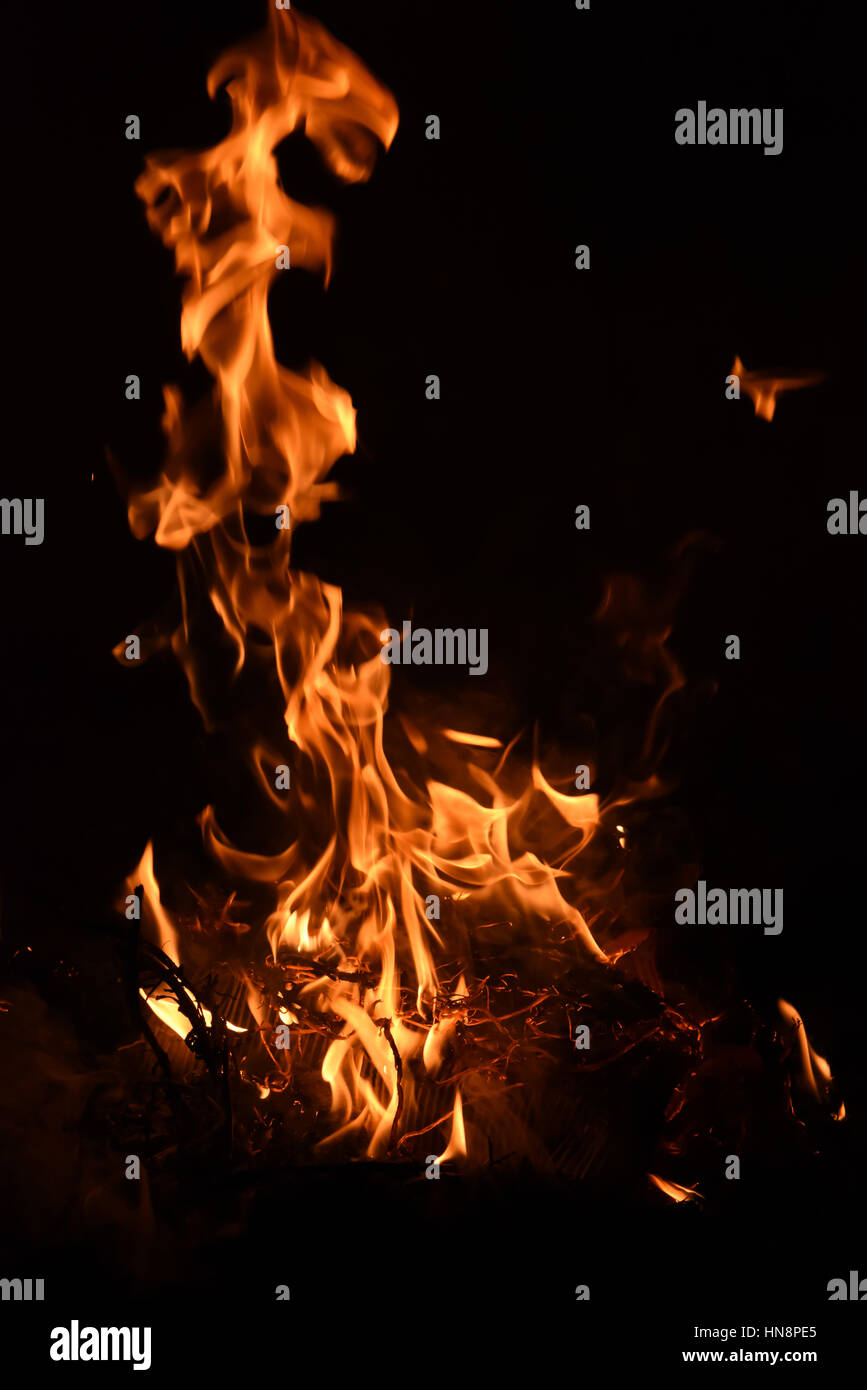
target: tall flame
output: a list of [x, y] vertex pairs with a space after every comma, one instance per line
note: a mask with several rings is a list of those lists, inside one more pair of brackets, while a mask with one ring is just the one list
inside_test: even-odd
[[[282, 851], [258, 853], [232, 842], [211, 805], [200, 816], [204, 846], [231, 881], [271, 890], [273, 905], [263, 925], [271, 956], [243, 975], [250, 1021], [263, 1038], [281, 1022], [297, 1026], [304, 1048], [318, 1048], [321, 1077], [331, 1090], [332, 1139], [356, 1140], [371, 1157], [395, 1152], [403, 1139], [451, 1123], [443, 1161], [467, 1154], [472, 1126], [466, 1094], [444, 1064], [459, 1035], [492, 1019], [473, 968], [473, 933], [496, 931], [500, 942], [556, 946], [573, 964], [609, 961], [577, 905], [576, 862], [600, 826], [597, 795], [566, 795], [548, 782], [536, 762], [522, 791], [508, 777], [500, 740], [453, 729], [421, 732], [406, 720], [406, 762], [416, 756], [417, 776], [394, 764], [385, 746], [402, 731], [386, 728], [390, 670], [380, 658], [382, 621], [344, 610], [340, 589], [289, 567], [290, 531], [276, 528], [272, 545], [253, 546], [245, 529], [244, 511], [275, 515], [287, 506], [293, 525], [314, 519], [338, 490], [325, 478], [336, 459], [356, 448], [355, 410], [349, 397], [317, 363], [303, 373], [277, 363], [266, 302], [283, 247], [291, 265], [331, 276], [334, 223], [330, 213], [291, 200], [281, 188], [274, 148], [291, 131], [303, 128], [335, 175], [350, 183], [369, 178], [378, 142], [388, 148], [399, 125], [395, 101], [351, 53], [308, 17], [272, 8], [267, 32], [221, 57], [207, 79], [212, 98], [225, 84], [234, 114], [229, 135], [211, 150], [149, 156], [136, 188], [185, 281], [180, 339], [188, 359], [199, 355], [214, 379], [212, 407], [224, 465], [215, 479], [201, 463], [201, 420], [174, 387], [165, 389], [166, 462], [156, 487], [131, 491], [128, 514], [133, 532], [176, 552], [183, 619], [165, 638], [186, 673], [191, 695], [209, 729], [217, 647], [229, 686], [251, 670], [263, 691], [262, 725], [275, 699], [282, 711], [283, 737], [249, 736], [246, 762], [281, 825]], [[176, 962], [182, 945], [159, 898], [150, 857], [145, 857], [148, 929], [169, 943]], [[295, 776], [291, 795], [275, 791], [273, 770], [289, 758]], [[286, 990], [264, 988], [265, 969], [285, 974]], [[202, 634], [217, 618], [222, 646]]]

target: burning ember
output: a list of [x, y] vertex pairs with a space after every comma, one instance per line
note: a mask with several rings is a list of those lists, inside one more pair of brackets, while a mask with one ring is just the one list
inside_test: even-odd
[[[174, 386], [165, 389], [166, 462], [156, 486], [127, 494], [131, 530], [176, 553], [182, 616], [178, 626], [140, 637], [144, 655], [171, 648], [205, 727], [230, 749], [216, 779], [221, 792], [198, 816], [210, 871], [195, 894], [174, 878], [160, 892], [151, 844], [127, 884], [126, 916], [142, 922], [140, 965], [146, 1032], [166, 1068], [206, 1066], [233, 1094], [235, 1135], [258, 1153], [278, 1127], [295, 1127], [295, 1155], [407, 1159], [432, 1165], [517, 1154], [539, 1165], [586, 1173], [598, 1156], [598, 1144], [581, 1121], [575, 1090], [603, 1069], [640, 1064], [650, 1043], [671, 1051], [680, 1081], [666, 1115], [686, 1119], [696, 1090], [720, 1047], [735, 1046], [721, 1022], [669, 1006], [644, 943], [649, 933], [620, 914], [629, 807], [664, 790], [654, 775], [603, 802], [579, 780], [565, 793], [498, 738], [388, 713], [391, 672], [383, 659], [385, 615], [346, 611], [339, 588], [290, 568], [291, 532], [339, 495], [329, 469], [357, 446], [354, 403], [319, 364], [297, 373], [277, 363], [268, 314], [268, 289], [279, 272], [301, 268], [330, 278], [335, 225], [329, 212], [292, 201], [281, 188], [274, 149], [291, 132], [303, 129], [335, 176], [351, 184], [370, 178], [378, 144], [389, 148], [399, 124], [395, 101], [356, 58], [311, 19], [272, 7], [268, 32], [222, 56], [208, 77], [211, 98], [225, 86], [234, 112], [229, 136], [209, 151], [150, 155], [136, 188], [185, 281], [180, 338], [188, 360], [199, 356], [215, 382], [208, 407], [191, 407]], [[665, 681], [660, 704], [684, 683], [659, 624], [642, 651]], [[743, 374], [758, 411], [770, 420], [776, 392], [808, 381], [766, 381]], [[554, 1076], [569, 1078], [557, 1104], [575, 1137], [557, 1133], [539, 1098]], [[815, 1096], [831, 1078], [789, 1008]], [[656, 1187], [677, 1203], [697, 1198], [694, 1188], [653, 1176]], [[274, 521], [270, 545], [250, 540], [254, 514]], [[604, 607], [609, 618], [626, 600], [610, 589]]]

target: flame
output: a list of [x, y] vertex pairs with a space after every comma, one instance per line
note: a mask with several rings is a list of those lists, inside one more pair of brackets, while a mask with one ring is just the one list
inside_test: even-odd
[[488, 736], [448, 729], [441, 730], [444, 737], [455, 743], [469, 746], [493, 748], [499, 748], [503, 746], [501, 740]]
[[[281, 187], [274, 149], [291, 131], [302, 128], [338, 179], [359, 183], [371, 175], [378, 143], [388, 149], [399, 125], [395, 101], [357, 59], [310, 18], [271, 7], [268, 31], [221, 57], [207, 79], [211, 98], [225, 85], [233, 110], [230, 134], [209, 151], [149, 155], [136, 188], [185, 281], [180, 338], [187, 358], [200, 357], [214, 380], [209, 411], [191, 410], [176, 387], [165, 388], [166, 461], [155, 486], [128, 490], [131, 530], [176, 553], [182, 621], [151, 644], [171, 647], [207, 730], [217, 725], [211, 699], [220, 661], [227, 689], [249, 677], [263, 691], [258, 730], [238, 740], [244, 766], [278, 822], [281, 850], [251, 849], [231, 839], [212, 804], [199, 817], [204, 848], [220, 874], [271, 895], [259, 958], [236, 970], [246, 990], [246, 1007], [271, 1063], [254, 1084], [263, 1099], [283, 1088], [290, 1063], [267, 1043], [268, 1032], [282, 1021], [297, 1030], [299, 1054], [315, 1061], [330, 1093], [330, 1131], [320, 1142], [359, 1145], [370, 1158], [396, 1153], [401, 1140], [439, 1127], [450, 1095], [450, 1134], [440, 1162], [462, 1159], [469, 1153], [461, 1085], [453, 1074], [455, 1049], [466, 1033], [502, 1035], [474, 966], [473, 939], [494, 929], [501, 944], [561, 959], [561, 970], [611, 964], [622, 952], [602, 948], [578, 904], [582, 887], [577, 872], [606, 812], [595, 793], [565, 794], [548, 781], [535, 757], [527, 777], [514, 770], [500, 739], [450, 728], [424, 731], [408, 718], [386, 721], [391, 673], [380, 657], [382, 617], [345, 611], [340, 589], [289, 567], [291, 530], [276, 525], [270, 546], [250, 543], [244, 513], [278, 516], [287, 507], [293, 530], [339, 495], [327, 472], [356, 445], [355, 409], [349, 395], [315, 362], [304, 373], [277, 363], [267, 305], [283, 247], [291, 264], [330, 278], [335, 227], [331, 213], [290, 200]], [[150, 844], [139, 867], [150, 927], [168, 957], [181, 964], [180, 931], [161, 904]], [[683, 682], [665, 644], [668, 628], [653, 633], [647, 649], [666, 675], [668, 695]], [[150, 1008], [184, 1037], [190, 1020], [163, 994], [148, 993]], [[217, 438], [224, 465], [216, 478], [203, 467], [204, 445]], [[272, 771], [284, 763], [293, 769], [292, 793], [276, 791]], [[622, 810], [617, 810], [619, 845], [627, 846]], [[536, 996], [529, 990], [517, 1013], [527, 1013]], [[654, 1179], [669, 1194], [686, 1191]]]
[[738, 377], [742, 386], [754, 403], [755, 415], [769, 422], [774, 418], [777, 396], [785, 392], [814, 386], [825, 380], [826, 375], [823, 371], [809, 370], [791, 372], [785, 375], [779, 375], [772, 372], [759, 370], [747, 371], [740, 358], [736, 356], [730, 373]]
[[154, 871], [152, 842], [148, 842], [139, 864], [127, 881], [127, 888], [131, 892], [140, 881], [144, 892], [144, 905], [151, 911], [156, 928], [155, 943], [169, 958], [176, 965], [180, 965], [178, 934], [174, 924], [162, 906], [159, 887]]
[[[148, 842], [139, 864], [127, 880], [127, 889], [131, 892], [141, 882], [144, 896], [144, 923], [151, 928], [150, 934], [154, 939], [154, 943], [174, 965], [180, 966], [179, 941], [177, 928], [162, 905], [158, 881], [154, 872], [152, 843]], [[145, 1000], [157, 1017], [181, 1038], [186, 1040], [194, 1026], [180, 1006], [176, 992], [164, 981], [151, 990], [139, 989], [140, 997]], [[197, 1000], [192, 990], [183, 985], [183, 991], [193, 1008], [200, 1013], [206, 1027], [211, 1028], [213, 1021], [212, 1013]], [[247, 1032], [245, 1028], [227, 1021], [226, 1028], [237, 1033]]]
[[438, 1159], [439, 1164], [466, 1157], [467, 1153], [466, 1137], [463, 1116], [463, 1110], [460, 1089], [458, 1088], [455, 1095], [455, 1105], [452, 1117], [452, 1125], [448, 1145]]
[[677, 1203], [693, 1200], [700, 1200], [701, 1194], [695, 1189], [691, 1189], [660, 1178], [653, 1174], [649, 1174], [651, 1181], [665, 1194]]
[[[801, 1057], [802, 1075], [805, 1084], [817, 1100], [824, 1101], [828, 1093], [833, 1078], [828, 1061], [814, 1050], [810, 1043], [801, 1017], [792, 1005], [781, 998], [777, 1002], [780, 1013], [796, 1032]], [[841, 1120], [845, 1117], [845, 1108], [842, 1104], [834, 1118]]]
[[[192, 1030], [193, 1025], [183, 1012], [174, 995], [170, 993], [150, 993], [140, 988], [139, 993], [159, 1019], [182, 1039], [186, 1040]], [[208, 1010], [199, 1005], [191, 991], [185, 990], [187, 995], [194, 1007], [200, 1008], [207, 1028], [212, 1025], [212, 1016]]]
[[[181, 343], [188, 359], [199, 355], [215, 380], [214, 399], [220, 416], [225, 469], [213, 484], [204, 487], [190, 465], [190, 423], [178, 390], [166, 390], [164, 427], [169, 443], [168, 463], [157, 488], [136, 496], [129, 509], [131, 529], [140, 537], [156, 526], [156, 543], [178, 551], [246, 508], [266, 514], [288, 505], [293, 522], [315, 519], [323, 499], [337, 496], [335, 485], [321, 482], [337, 457], [355, 449], [355, 414], [350, 398], [316, 363], [305, 374], [286, 370], [277, 363], [266, 305], [280, 247], [288, 247], [290, 267], [322, 272], [327, 285], [331, 273], [334, 220], [326, 210], [305, 207], [282, 192], [273, 150], [293, 130], [302, 126], [336, 176], [349, 183], [367, 179], [372, 170], [375, 136], [388, 148], [399, 122], [394, 100], [322, 26], [296, 12], [272, 12], [267, 34], [225, 54], [207, 76], [212, 99], [225, 84], [234, 117], [228, 137], [209, 152], [150, 156], [135, 188], [147, 205], [149, 225], [174, 252], [178, 271], [187, 278], [181, 321]], [[218, 580], [210, 596], [241, 650], [244, 589], [252, 578], [242, 556], [226, 557], [221, 580], [234, 579], [225, 592]], [[229, 539], [222, 533], [214, 542], [219, 547]]]

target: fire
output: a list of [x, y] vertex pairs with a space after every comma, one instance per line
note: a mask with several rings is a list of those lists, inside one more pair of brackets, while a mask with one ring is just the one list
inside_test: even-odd
[[649, 1174], [650, 1179], [658, 1189], [677, 1203], [700, 1199], [700, 1195], [697, 1190], [685, 1187], [660, 1178], [653, 1174]]
[[[215, 877], [233, 885], [220, 917], [221, 966], [237, 984], [233, 1033], [244, 1033], [241, 1074], [259, 1101], [272, 1104], [290, 1084], [307, 1085], [315, 1114], [327, 1094], [329, 1119], [317, 1145], [381, 1158], [446, 1143], [438, 1162], [467, 1161], [474, 1149], [474, 1110], [524, 1083], [509, 1080], [512, 1052], [569, 1046], [568, 1011], [547, 1015], [557, 974], [611, 970], [642, 933], [617, 926], [605, 900], [622, 871], [604, 862], [629, 846], [623, 807], [660, 789], [654, 777], [601, 805], [595, 792], [567, 793], [548, 780], [535, 758], [527, 774], [515, 766], [514, 741], [387, 716], [391, 670], [381, 659], [383, 616], [345, 611], [340, 589], [290, 567], [291, 533], [339, 495], [328, 471], [356, 445], [355, 406], [320, 364], [298, 373], [278, 364], [268, 314], [268, 288], [287, 263], [330, 278], [335, 227], [330, 212], [291, 200], [281, 188], [274, 148], [291, 132], [302, 128], [337, 178], [354, 184], [372, 175], [378, 144], [388, 149], [398, 128], [393, 96], [318, 24], [296, 12], [271, 8], [268, 31], [221, 57], [207, 79], [212, 99], [225, 86], [233, 108], [230, 134], [211, 150], [150, 155], [135, 188], [185, 280], [180, 339], [187, 358], [200, 357], [214, 380], [209, 413], [190, 407], [175, 386], [164, 389], [166, 458], [156, 485], [128, 491], [129, 526], [176, 554], [182, 621], [156, 640], [179, 661], [206, 731], [230, 725], [239, 759], [236, 794], [268, 812], [270, 830], [257, 845], [254, 830], [227, 832], [233, 806], [204, 805], [198, 822]], [[179, 971], [190, 947], [190, 921], [163, 905], [150, 844], [129, 884], [143, 884], [143, 933]], [[215, 1021], [178, 974], [171, 985], [141, 991], [154, 1014], [183, 1038]], [[662, 624], [654, 628], [641, 653], [665, 677], [667, 698], [683, 684]], [[532, 961], [532, 985], [478, 966], [487, 950]], [[252, 512], [276, 520], [271, 544], [252, 544], [245, 519]], [[196, 949], [218, 936], [204, 908], [194, 922]], [[217, 476], [201, 462], [214, 438], [222, 460]], [[653, 1178], [677, 1202], [697, 1194]], [[610, 619], [618, 604], [610, 588], [604, 605]], [[225, 714], [237, 690], [240, 715]]]
[[801, 389], [819, 384], [825, 379], [825, 372], [810, 370], [790, 372], [784, 375], [762, 370], [746, 370], [740, 358], [736, 356], [730, 373], [738, 377], [744, 389], [753, 401], [756, 415], [769, 422], [774, 418], [777, 396], [785, 392]]
[[[833, 1078], [828, 1061], [814, 1050], [810, 1043], [801, 1017], [791, 1004], [781, 998], [777, 1001], [781, 1016], [790, 1024], [796, 1035], [801, 1058], [802, 1076], [804, 1083], [815, 1099], [824, 1102], [829, 1092]], [[845, 1118], [845, 1107], [841, 1104], [834, 1118], [841, 1120]]]
[[[221, 58], [207, 80], [211, 97], [226, 83], [234, 116], [229, 137], [207, 152], [151, 156], [136, 188], [185, 279], [180, 340], [189, 359], [199, 354], [214, 378], [213, 407], [225, 465], [217, 480], [203, 480], [195, 463], [195, 425], [177, 389], [165, 390], [166, 464], [156, 487], [129, 495], [132, 531], [176, 552], [184, 620], [166, 639], [185, 670], [192, 697], [208, 728], [213, 727], [196, 628], [203, 595], [224, 632], [230, 681], [263, 660], [263, 633], [270, 658], [267, 692], [282, 699], [283, 744], [256, 741], [247, 751], [247, 765], [285, 825], [285, 851], [266, 855], [238, 846], [225, 834], [211, 805], [200, 816], [204, 847], [234, 881], [270, 885], [277, 902], [264, 924], [269, 969], [282, 972], [282, 988], [248, 992], [248, 1007], [264, 1040], [271, 1026], [290, 1017], [323, 1051], [320, 1075], [330, 1088], [333, 1129], [324, 1142], [357, 1137], [371, 1157], [393, 1152], [401, 1136], [430, 1118], [421, 1093], [429, 1079], [442, 1112], [441, 1073], [474, 986], [463, 978], [451, 994], [442, 981], [443, 963], [467, 957], [467, 930], [475, 920], [536, 924], [541, 936], [571, 943], [576, 957], [607, 961], [574, 899], [563, 864], [591, 841], [601, 818], [596, 795], [564, 796], [535, 767], [522, 793], [509, 794], [486, 766], [465, 762], [459, 772], [466, 787], [396, 771], [385, 749], [390, 669], [379, 659], [381, 622], [344, 611], [340, 590], [289, 568], [290, 531], [279, 528], [272, 546], [253, 546], [245, 535], [244, 510], [279, 516], [287, 507], [293, 526], [315, 518], [337, 489], [324, 479], [336, 459], [355, 448], [355, 410], [348, 395], [315, 363], [306, 374], [286, 370], [277, 361], [267, 312], [268, 291], [284, 247], [292, 264], [330, 276], [334, 227], [330, 213], [296, 204], [280, 188], [274, 146], [301, 126], [337, 176], [353, 183], [371, 174], [377, 141], [388, 148], [399, 123], [394, 99], [323, 27], [293, 11], [271, 11], [268, 33]], [[159, 898], [149, 847], [140, 867], [152, 929], [173, 962], [180, 964], [179, 935]], [[434, 740], [484, 752], [503, 749], [499, 739], [448, 728], [433, 736], [414, 730], [413, 747], [424, 756]], [[450, 1135], [442, 1162], [468, 1153], [462, 1096], [454, 1084]], [[190, 1024], [171, 999], [149, 997], [150, 1006], [183, 1037]], [[275, 792], [271, 768], [293, 762], [299, 802]], [[325, 807], [318, 846], [299, 812]], [[535, 847], [532, 830], [546, 819], [553, 843]]]
[[[396, 133], [398, 118], [394, 99], [320, 25], [296, 13], [272, 13], [268, 34], [224, 55], [208, 76], [211, 98], [225, 85], [232, 103], [233, 123], [229, 136], [210, 152], [150, 157], [136, 189], [148, 207], [148, 223], [174, 251], [178, 272], [188, 278], [181, 320], [181, 342], [188, 359], [199, 354], [215, 380], [214, 400], [221, 417], [225, 470], [216, 482], [204, 489], [189, 465], [189, 423], [178, 391], [167, 391], [164, 426], [169, 442], [168, 464], [157, 489], [137, 497], [129, 510], [134, 534], [145, 535], [156, 525], [156, 542], [177, 551], [240, 514], [241, 506], [267, 514], [284, 504], [295, 521], [315, 519], [323, 499], [337, 496], [336, 487], [321, 481], [337, 457], [355, 448], [355, 413], [349, 397], [315, 364], [306, 375], [285, 370], [276, 361], [266, 301], [280, 248], [287, 247], [290, 266], [331, 274], [334, 223], [328, 211], [308, 208], [287, 197], [280, 186], [274, 148], [301, 125], [334, 173], [346, 182], [363, 181], [372, 171], [375, 135], [387, 148]], [[246, 600], [241, 592], [222, 593], [218, 583], [211, 597], [231, 635], [241, 644]], [[229, 555], [215, 558], [217, 571], [243, 589], [245, 565]], [[214, 536], [215, 548], [228, 536]]]
[[458, 1158], [466, 1157], [467, 1152], [460, 1089], [456, 1093], [451, 1132], [447, 1147], [438, 1160], [439, 1164]]
[[[180, 967], [178, 935], [174, 925], [161, 904], [159, 885], [154, 872], [152, 844], [148, 843], [138, 866], [126, 883], [131, 893], [138, 883], [142, 884], [145, 916], [155, 938], [155, 944], [174, 965]], [[159, 1019], [181, 1038], [187, 1040], [193, 1028], [192, 1020], [181, 1005], [177, 991], [163, 980], [151, 990], [140, 989], [139, 993]], [[199, 1013], [205, 1026], [210, 1029], [213, 1021], [212, 1013], [200, 1003], [188, 987], [181, 985], [181, 991], [192, 1010]], [[247, 1030], [228, 1021], [226, 1025], [230, 1031], [241, 1033]]]

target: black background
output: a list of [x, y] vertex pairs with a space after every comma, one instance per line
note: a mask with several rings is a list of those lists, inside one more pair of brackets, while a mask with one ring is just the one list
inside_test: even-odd
[[[336, 187], [296, 139], [280, 152], [288, 192], [336, 209], [341, 229], [330, 290], [300, 272], [271, 293], [272, 320], [281, 361], [321, 360], [358, 407], [359, 451], [334, 469], [353, 495], [296, 536], [293, 563], [343, 586], [348, 602], [381, 602], [393, 621], [489, 627], [492, 690], [510, 730], [538, 721], [544, 747], [570, 749], [585, 736], [630, 758], [638, 709], [599, 649], [592, 618], [608, 575], [630, 570], [663, 591], [676, 544], [700, 532], [692, 575], [673, 617], [672, 645], [689, 681], [673, 714], [668, 762], [675, 804], [709, 882], [784, 886], [787, 922], [782, 936], [696, 933], [668, 944], [680, 974], [732, 969], [744, 995], [769, 1013], [780, 994], [802, 1011], [814, 1046], [831, 1060], [852, 1124], [830, 1172], [785, 1174], [723, 1223], [684, 1209], [622, 1214], [593, 1229], [586, 1212], [529, 1190], [492, 1199], [483, 1219], [451, 1185], [410, 1262], [419, 1321], [517, 1315], [533, 1291], [566, 1335], [580, 1336], [571, 1290], [595, 1259], [594, 1323], [668, 1307], [641, 1346], [689, 1347], [692, 1310], [708, 1325], [760, 1320], [828, 1324], [822, 1358], [838, 1348], [858, 1309], [825, 1303], [827, 1279], [867, 1263], [856, 1196], [863, 1125], [864, 538], [827, 535], [827, 500], [867, 486], [863, 461], [863, 239], [856, 211], [864, 155], [856, 56], [864, 41], [856, 9], [841, 4], [605, 5], [470, 3], [462, 7], [321, 1], [312, 11], [394, 91], [402, 114], [399, 135], [366, 187]], [[110, 648], [173, 594], [173, 559], [131, 536], [104, 450], [142, 477], [159, 465], [162, 382], [194, 381], [177, 341], [180, 287], [132, 189], [147, 150], [211, 145], [226, 131], [227, 102], [208, 102], [204, 77], [218, 54], [264, 22], [264, 3], [160, 3], [140, 7], [101, 3], [14, 14], [8, 39], [5, 438], [2, 495], [46, 497], [44, 546], [2, 538], [3, 936], [14, 944], [105, 912], [148, 837], [199, 809], [197, 724], [168, 668], [120, 671]], [[785, 108], [784, 149], [677, 147], [674, 110], [697, 104]], [[821, 368], [825, 385], [782, 397], [771, 425], [722, 394], [736, 352], [748, 367]], [[401, 1263], [386, 1260], [385, 1307], [401, 1303]], [[374, 1264], [387, 1252], [355, 1234], [354, 1249]], [[143, 401], [123, 400], [127, 373], [142, 375]], [[124, 118], [141, 116], [142, 144], [124, 140]], [[741, 635], [742, 661], [724, 660], [726, 634]], [[443, 1223], [456, 1233], [455, 1250], [427, 1238]], [[442, 377], [442, 401], [424, 399], [428, 372]], [[574, 530], [577, 504], [591, 505], [591, 532]], [[442, 140], [423, 138], [427, 113], [441, 116]], [[591, 271], [573, 268], [577, 243], [591, 246]], [[398, 1200], [391, 1249], [409, 1237]]]

